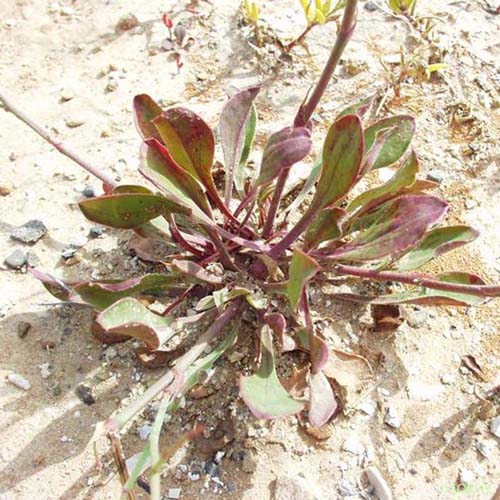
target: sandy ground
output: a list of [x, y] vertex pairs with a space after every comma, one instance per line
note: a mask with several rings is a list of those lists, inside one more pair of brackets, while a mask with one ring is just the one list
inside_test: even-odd
[[[474, 309], [428, 308], [423, 312], [410, 307], [404, 309], [407, 320], [394, 336], [386, 337], [369, 332], [366, 309], [335, 304], [325, 307], [327, 290], [316, 290], [313, 302], [327, 325], [329, 342], [384, 362], [377, 366], [375, 380], [363, 401], [376, 404], [373, 416], [360, 411], [333, 421], [328, 439], [318, 443], [298, 428], [296, 419], [267, 423], [254, 421], [236, 399], [235, 365], [223, 360], [221, 377], [215, 379], [215, 397], [190, 401], [165, 431], [167, 441], [197, 420], [216, 426], [229, 415], [237, 421], [235, 438], [219, 466], [191, 445], [181, 449], [172, 460], [164, 478], [165, 495], [180, 487], [181, 498], [304, 499], [368, 498], [370, 490], [362, 471], [374, 463], [389, 483], [396, 499], [490, 499], [500, 483], [500, 441], [488, 431], [499, 406], [484, 410], [476, 396], [500, 383], [499, 304], [491, 302]], [[1, 0], [0, 43], [0, 87], [51, 133], [124, 181], [136, 179], [139, 140], [132, 123], [131, 104], [134, 94], [147, 92], [166, 105], [183, 102], [215, 125], [228, 88], [262, 81], [267, 83], [258, 101], [261, 139], [289, 120], [325, 59], [336, 29], [331, 25], [315, 28], [307, 38], [309, 53], [299, 46], [285, 59], [274, 43], [258, 52], [248, 44], [248, 30], [238, 25], [238, 1], [193, 2], [197, 15], [186, 10], [187, 2], [129, 1], [48, 2], [37, 0]], [[117, 499], [121, 488], [104, 440], [91, 444], [94, 426], [162, 374], [137, 368], [129, 344], [107, 350], [90, 336], [91, 312], [69, 306], [55, 307], [55, 301], [29, 274], [1, 269], [0, 332], [0, 499]], [[446, 68], [440, 77], [403, 88], [400, 100], [389, 90], [383, 113], [407, 112], [416, 114], [418, 130], [416, 144], [424, 173], [443, 178], [439, 190], [453, 204], [448, 221], [472, 224], [481, 232], [481, 238], [436, 267], [476, 272], [492, 282], [500, 279], [498, 222], [500, 99], [499, 39], [500, 17], [486, 12], [484, 1], [439, 1], [423, 3], [421, 12], [438, 14], [444, 22], [435, 29]], [[127, 254], [126, 236], [107, 230], [101, 238], [86, 241], [90, 225], [75, 206], [88, 183], [99, 192], [99, 183], [51, 148], [11, 115], [0, 112], [0, 182], [10, 193], [0, 198], [0, 260], [22, 245], [9, 238], [13, 229], [31, 219], [42, 219], [49, 233], [30, 249], [40, 260], [39, 267], [65, 278], [124, 277], [140, 274], [143, 264]], [[366, 9], [362, 2], [358, 29], [345, 55], [345, 61], [319, 110], [315, 137], [318, 148], [322, 132], [342, 106], [371, 91], [385, 92], [388, 76], [378, 59], [393, 60], [401, 44], [413, 44], [405, 21]], [[183, 22], [195, 44], [183, 54], [180, 74], [170, 54], [156, 49], [167, 34], [159, 19], [164, 9]], [[298, 2], [268, 2], [263, 15], [281, 39], [290, 39], [303, 29]], [[97, 388], [97, 403], [88, 407], [74, 395], [75, 386], [85, 380]], [[60, 252], [70, 243], [83, 244], [80, 263], [65, 267]], [[436, 389], [431, 401], [415, 401], [407, 391], [418, 383]], [[486, 374], [482, 382], [459, 363], [466, 354], [473, 355]], [[130, 12], [137, 16], [140, 26], [121, 34], [114, 31], [119, 18]], [[123, 439], [127, 457], [142, 449], [135, 425]], [[32, 383], [26, 393], [5, 381], [6, 375], [16, 372]], [[394, 429], [383, 422], [388, 406], [393, 408], [401, 424]], [[22, 321], [32, 324], [27, 336], [19, 339], [18, 326]], [[460, 475], [467, 484], [460, 491], [455, 486]], [[477, 449], [492, 449], [487, 458]], [[211, 476], [203, 474], [213, 466], [217, 469]], [[148, 413], [136, 425], [148, 423]]]

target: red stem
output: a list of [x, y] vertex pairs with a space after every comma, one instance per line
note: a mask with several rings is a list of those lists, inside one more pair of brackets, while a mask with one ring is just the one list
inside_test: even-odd
[[343, 265], [336, 265], [333, 270], [336, 275], [343, 275], [356, 276], [365, 279], [370, 279], [378, 281], [391, 281], [414, 285], [451, 292], [462, 293], [484, 297], [496, 297], [500, 296], [500, 285], [472, 285], [456, 284], [437, 280], [430, 276], [418, 273], [402, 273], [390, 271], [379, 271], [359, 268], [359, 267]]
[[[356, 18], [357, 0], [348, 0], [344, 12], [340, 29], [339, 30], [336, 41], [328, 60], [318, 81], [312, 93], [308, 95], [300, 107], [295, 118], [294, 123], [294, 127], [301, 127], [306, 126], [324, 93], [341, 57], [344, 50], [351, 37], [356, 25]], [[269, 213], [264, 228], [264, 234], [272, 234], [272, 228], [289, 173], [289, 169], [283, 169], [279, 174]]]
[[93, 175], [98, 178], [107, 186], [111, 189], [116, 186], [116, 182], [106, 173], [99, 168], [91, 164], [62, 144], [53, 139], [44, 129], [30, 118], [4, 95], [0, 91], [0, 101], [4, 104], [6, 111], [10, 112], [27, 125], [46, 141], [54, 147], [58, 151], [72, 160]]

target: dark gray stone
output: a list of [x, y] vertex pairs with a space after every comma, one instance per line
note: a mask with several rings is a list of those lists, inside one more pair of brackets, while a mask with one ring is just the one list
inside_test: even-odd
[[42, 221], [35, 219], [29, 221], [13, 230], [11, 234], [11, 238], [18, 241], [28, 244], [34, 244], [39, 240], [49, 231]]
[[379, 8], [378, 7], [376, 3], [372, 1], [369, 1], [365, 3], [364, 8], [368, 11], [375, 11]]
[[96, 401], [95, 396], [95, 392], [93, 388], [83, 383], [81, 383], [76, 387], [75, 392], [76, 396], [86, 405], [93, 405]]
[[83, 192], [82, 192], [85, 197], [90, 198], [95, 197], [95, 193], [94, 188], [90, 185], [88, 185], [84, 187]]
[[27, 262], [27, 256], [24, 251], [20, 249], [16, 249], [3, 261], [9, 268], [14, 269], [19, 269], [23, 267]]
[[89, 236], [93, 238], [97, 238], [101, 236], [103, 232], [103, 231], [102, 227], [98, 226], [92, 226], [89, 231]]
[[30, 322], [22, 321], [18, 323], [17, 328], [17, 334], [19, 338], [25, 338], [27, 335], [32, 326]]

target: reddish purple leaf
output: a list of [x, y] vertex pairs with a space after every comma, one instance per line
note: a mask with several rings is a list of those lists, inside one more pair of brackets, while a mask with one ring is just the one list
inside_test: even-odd
[[161, 137], [158, 132], [152, 121], [156, 117], [160, 115], [163, 111], [162, 108], [148, 95], [142, 94], [134, 97], [133, 104], [134, 114], [134, 118], [137, 129], [143, 138], [144, 139], [155, 138], [161, 142]]
[[327, 254], [329, 258], [360, 261], [381, 259], [389, 256], [394, 257], [401, 254], [421, 241], [427, 230], [437, 224], [444, 216], [448, 207], [447, 203], [437, 197], [427, 196], [404, 195], [388, 202], [380, 209], [380, 215], [369, 228], [363, 231], [351, 241], [345, 245]]
[[270, 136], [264, 150], [263, 155], [260, 173], [256, 183], [257, 186], [263, 186], [273, 181], [283, 169], [290, 167], [301, 160], [309, 154], [312, 144], [310, 130], [304, 127], [287, 127]]

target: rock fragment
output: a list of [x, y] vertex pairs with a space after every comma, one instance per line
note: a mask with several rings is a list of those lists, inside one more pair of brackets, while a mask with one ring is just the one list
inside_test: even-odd
[[76, 387], [75, 392], [76, 396], [86, 405], [91, 405], [96, 402], [95, 393], [94, 389], [88, 385], [81, 383]]
[[4, 262], [9, 268], [14, 269], [19, 269], [23, 267], [27, 262], [27, 253], [20, 249], [16, 249], [10, 254], [5, 258]]
[[21, 375], [16, 373], [12, 373], [7, 376], [8, 383], [9, 382], [13, 385], [21, 389], [26, 391], [30, 389], [32, 387], [31, 386], [30, 382]]
[[44, 223], [37, 219], [33, 219], [20, 226], [13, 230], [11, 234], [11, 238], [17, 241], [28, 244], [33, 244], [40, 240], [48, 231], [48, 230]]
[[388, 484], [378, 469], [374, 466], [371, 466], [366, 469], [366, 473], [369, 481], [371, 485], [372, 485], [379, 500], [392, 500], [393, 496], [390, 488]]

